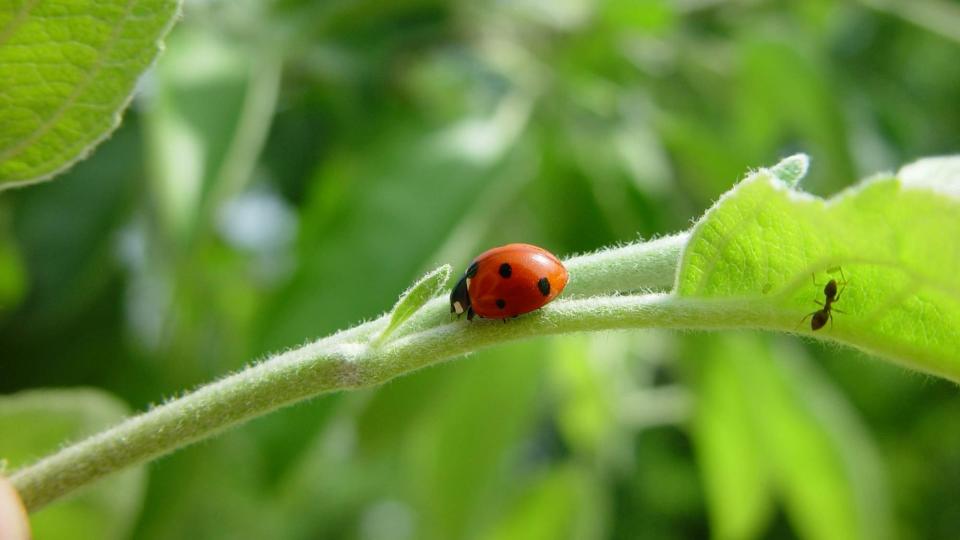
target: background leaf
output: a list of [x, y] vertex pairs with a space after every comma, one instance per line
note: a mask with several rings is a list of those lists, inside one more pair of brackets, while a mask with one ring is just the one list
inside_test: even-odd
[[596, 522], [590, 517], [597, 513], [598, 499], [597, 486], [591, 484], [591, 476], [572, 467], [559, 468], [546, 474], [538, 481], [517, 502], [513, 512], [488, 535], [482, 537], [486, 540], [507, 540], [519, 538], [534, 540], [585, 540], [603, 537]]
[[688, 368], [695, 374], [698, 403], [692, 429], [705, 476], [710, 508], [717, 538], [755, 538], [761, 536], [771, 519], [775, 499], [804, 539], [889, 538], [893, 533], [889, 520], [888, 498], [876, 451], [856, 413], [803, 355], [787, 346], [772, 346], [745, 335], [700, 337], [690, 349]]
[[160, 40], [169, 29], [179, 6], [178, 0], [163, 0], [56, 3], [27, 0], [6, 0], [0, 9], [0, 79], [4, 82], [0, 96], [0, 115], [4, 120], [0, 127], [0, 188], [47, 179], [90, 152], [95, 145], [119, 125], [121, 111], [129, 101], [136, 81], [157, 55]]
[[696, 394], [696, 408], [690, 426], [703, 476], [703, 480], [712, 526], [712, 533], [715, 538], [734, 540], [760, 537], [773, 517], [774, 488], [771, 467], [753, 416], [757, 405], [754, 399], [754, 388], [741, 376], [739, 366], [744, 361], [731, 346], [724, 347], [720, 339], [701, 338], [701, 343], [687, 355], [695, 365], [689, 368], [696, 373], [692, 387]]
[[21, 252], [9, 233], [8, 220], [1, 208], [0, 211], [0, 314], [11, 311], [25, 295], [27, 275]]
[[[57, 449], [66, 441], [75, 441], [104, 429], [125, 417], [129, 411], [123, 403], [106, 393], [91, 389], [71, 390], [33, 390], [0, 397], [0, 459], [6, 459], [9, 467], [15, 468]], [[36, 537], [45, 539], [102, 538], [106, 540], [127, 538], [141, 509], [146, 481], [145, 468], [135, 467], [114, 475], [59, 505], [53, 506], [31, 516], [31, 526]]]

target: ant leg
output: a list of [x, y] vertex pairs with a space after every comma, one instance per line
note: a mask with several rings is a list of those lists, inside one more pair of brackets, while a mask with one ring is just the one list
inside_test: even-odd
[[835, 301], [839, 300], [841, 296], [849, 282], [846, 278], [842, 270], [842, 267], [838, 267], [841, 274], [841, 279], [840, 283], [841, 287], [836, 296], [834, 300]]
[[811, 274], [811, 278], [814, 285], [814, 286], [819, 287], [824, 285], [816, 282], [815, 273], [812, 272]]
[[831, 311], [840, 313], [845, 314], [846, 314], [846, 312], [842, 310], [835, 308], [833, 308], [832, 306]]
[[839, 301], [847, 285], [847, 281], [844, 281], [840, 282], [840, 288], [835, 297], [834, 297], [832, 301], [835, 302]]
[[798, 330], [808, 318], [812, 316], [817, 313], [818, 313], [818, 311], [814, 311], [805, 315], [798, 323], [795, 328], [795, 330]]

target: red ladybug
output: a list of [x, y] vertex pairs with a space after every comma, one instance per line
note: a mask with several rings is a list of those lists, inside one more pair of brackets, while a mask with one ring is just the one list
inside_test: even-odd
[[462, 314], [466, 312], [469, 321], [477, 314], [481, 317], [505, 319], [533, 311], [547, 304], [563, 290], [568, 281], [568, 272], [557, 257], [544, 249], [529, 244], [515, 243], [488, 250], [477, 256], [452, 291], [450, 297], [451, 313]]

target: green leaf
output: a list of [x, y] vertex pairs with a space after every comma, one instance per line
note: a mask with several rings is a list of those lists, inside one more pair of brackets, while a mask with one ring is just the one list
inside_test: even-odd
[[264, 470], [266, 458], [256, 448], [254, 435], [246, 428], [212, 440], [202, 446], [169, 457], [152, 466], [148, 501], [163, 501], [157, 504], [147, 504], [130, 538], [141, 540], [160, 540], [176, 538], [216, 538], [236, 540], [250, 540], [268, 538], [292, 538], [281, 531], [291, 520], [277, 519], [274, 491], [265, 489]]
[[773, 167], [770, 171], [774, 176], [791, 187], [795, 187], [806, 174], [809, 167], [809, 157], [804, 154], [798, 154], [789, 157], [783, 160]]
[[419, 517], [419, 528], [414, 537], [424, 539], [464, 538], [472, 531], [482, 527], [514, 490], [521, 489], [527, 479], [522, 474], [526, 465], [522, 451], [536, 420], [540, 383], [545, 370], [544, 341], [531, 341], [485, 351], [465, 362], [459, 362], [450, 367], [454, 374], [444, 387], [426, 395], [433, 398], [432, 407], [410, 428], [411, 432], [402, 445], [402, 485], [410, 491], [409, 498]]
[[[94, 389], [58, 390], [27, 391], [0, 397], [0, 460], [7, 460], [10, 469], [32, 461], [62, 446], [65, 441], [74, 441], [113, 425], [125, 417], [129, 411], [123, 403], [110, 395]], [[31, 516], [31, 524], [35, 537], [44, 539], [99, 538], [107, 540], [125, 538], [129, 535], [142, 503], [146, 479], [144, 467], [135, 467], [114, 475], [72, 499], [50, 507]]]
[[599, 515], [605, 501], [597, 485], [596, 477], [574, 466], [567, 465], [551, 469], [518, 500], [512, 504], [509, 514], [488, 534], [480, 537], [489, 540], [508, 540], [512, 539], [547, 540], [604, 538], [602, 520]]
[[602, 379], [597, 363], [607, 361], [613, 354], [599, 355], [590, 349], [590, 336], [573, 335], [555, 338], [552, 343], [554, 350], [554, 359], [549, 366], [553, 382], [557, 388], [556, 419], [558, 430], [575, 453], [591, 456], [611, 449], [610, 435], [616, 429], [615, 401], [622, 393], [608, 384], [617, 382]]
[[819, 372], [809, 358], [790, 347], [749, 346], [734, 353], [740, 357], [747, 385], [753, 398], [762, 437], [788, 517], [802, 538], [814, 540], [849, 539], [879, 540], [890, 538], [893, 532], [881, 465], [876, 448], [868, 436], [866, 427], [842, 394]]
[[377, 339], [378, 344], [383, 343], [395, 329], [401, 325], [415, 313], [427, 302], [439, 294], [446, 284], [452, 273], [452, 268], [449, 264], [445, 264], [426, 274], [416, 282], [399, 297], [391, 312], [390, 322]]
[[[960, 234], [960, 157], [926, 159], [903, 169], [898, 177], [886, 175], [867, 180], [826, 201], [794, 190], [765, 168], [750, 176], [725, 195], [697, 224], [682, 258], [676, 293], [683, 297], [721, 299], [716, 309], [726, 305], [764, 315], [762, 327], [803, 333], [844, 343], [916, 369], [960, 381], [960, 332], [960, 272], [960, 250], [956, 241]], [[840, 290], [832, 321], [814, 333], [808, 317], [824, 299], [824, 282], [837, 279]]]
[[20, 251], [11, 238], [4, 234], [4, 231], [0, 230], [0, 314], [11, 311], [23, 297], [27, 289], [27, 272]]
[[109, 0], [94, 2], [43, 2], [35, 0], [4, 0], [0, 5], [0, 79], [3, 83], [0, 102], [0, 189], [48, 179], [84, 156], [120, 124], [120, 112], [129, 101], [138, 78], [148, 67], [159, 51], [159, 42], [171, 26], [179, 7], [177, 0]]
[[751, 415], [755, 405], [750, 391], [738, 370], [739, 357], [710, 335], [698, 338], [686, 357], [694, 358], [696, 405], [691, 425], [698, 460], [702, 473], [711, 526], [712, 537], [721, 540], [729, 540], [757, 538], [770, 519], [773, 509], [773, 489], [771, 476]]
[[842, 396], [803, 354], [790, 347], [771, 347], [755, 336], [729, 335], [701, 337], [687, 352], [697, 373], [698, 405], [693, 429], [700, 465], [704, 475], [714, 536], [721, 539], [758, 538], [771, 515], [773, 495], [780, 500], [792, 525], [803, 539], [887, 539], [892, 531], [885, 487], [876, 448], [867, 436], [865, 426]]
[[573, 457], [594, 462], [601, 468], [629, 468], [633, 458], [633, 439], [637, 430], [672, 421], [669, 400], [658, 399], [648, 387], [637, 382], [649, 376], [648, 366], [637, 366], [632, 361], [638, 351], [648, 351], [655, 339], [651, 335], [629, 334], [590, 335], [578, 334], [552, 338], [549, 368], [550, 393], [553, 397], [553, 413], [558, 433]]

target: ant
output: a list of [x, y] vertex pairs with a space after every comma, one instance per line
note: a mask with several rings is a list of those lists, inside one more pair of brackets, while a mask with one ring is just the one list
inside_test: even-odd
[[[822, 303], [818, 300], [814, 298], [814, 302], [822, 306], [819, 310], [810, 313], [803, 317], [800, 323], [801, 324], [805, 321], [807, 317], [811, 317], [811, 330], [814, 331], [821, 329], [829, 320], [832, 330], [833, 322], [832, 312], [836, 311], [840, 313], [844, 312], [831, 306], [838, 301], [847, 283], [846, 279], [840, 267], [841, 279], [839, 283], [841, 287], [838, 292], [838, 281], [831, 278], [824, 288], [825, 301]], [[815, 276], [812, 274], [814, 285], [819, 286], [816, 282]]]

